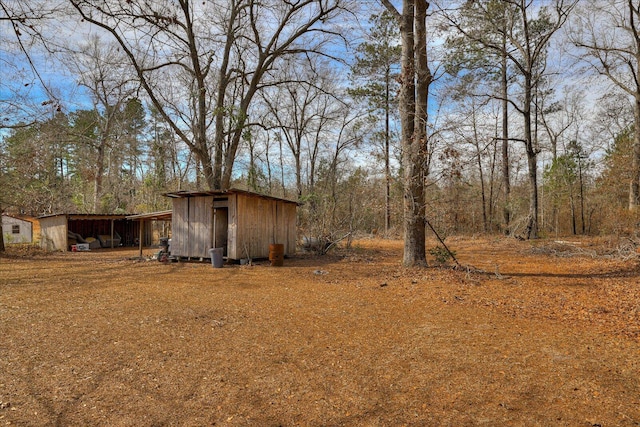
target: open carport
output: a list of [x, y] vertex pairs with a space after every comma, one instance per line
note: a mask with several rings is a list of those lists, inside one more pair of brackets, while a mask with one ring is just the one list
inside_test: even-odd
[[139, 223], [127, 219], [127, 215], [122, 214], [57, 214], [39, 217], [41, 232], [40, 246], [44, 249], [52, 251], [69, 251], [72, 244], [83, 243], [82, 240], [91, 242], [91, 248], [114, 248], [120, 246], [132, 246], [138, 233]]
[[[154, 223], [162, 222], [170, 224], [172, 220], [172, 211], [170, 210], [141, 214], [127, 216], [127, 219], [138, 223], [138, 227], [139, 233], [137, 239], [139, 250], [139, 256], [142, 257], [142, 252], [144, 247], [148, 247], [154, 244], [153, 229], [154, 231]], [[169, 237], [167, 231], [166, 233], [164, 237]]]

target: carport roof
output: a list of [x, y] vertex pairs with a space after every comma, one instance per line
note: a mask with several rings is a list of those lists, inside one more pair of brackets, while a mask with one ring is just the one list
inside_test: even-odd
[[166, 211], [161, 211], [149, 213], [139, 214], [127, 216], [127, 219], [132, 220], [147, 220], [170, 221], [172, 218], [172, 210], [164, 210]]
[[39, 215], [38, 219], [46, 218], [50, 218], [60, 216], [64, 216], [69, 219], [78, 220], [91, 220], [110, 219], [108, 220], [115, 219], [126, 219], [128, 214], [77, 214], [62, 213], [58, 214], [52, 214], [40, 216]]

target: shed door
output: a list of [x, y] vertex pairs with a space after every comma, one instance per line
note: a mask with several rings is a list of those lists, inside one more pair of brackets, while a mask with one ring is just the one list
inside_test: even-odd
[[212, 247], [220, 247], [224, 248], [223, 254], [227, 257], [228, 237], [228, 208], [224, 207], [225, 208], [213, 208], [213, 218], [214, 230], [213, 243]]

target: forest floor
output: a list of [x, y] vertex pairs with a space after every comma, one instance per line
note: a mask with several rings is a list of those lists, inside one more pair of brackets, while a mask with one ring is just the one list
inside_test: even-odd
[[640, 426], [640, 262], [634, 248], [622, 250], [619, 241], [573, 238], [527, 242], [504, 238], [451, 238], [447, 240], [463, 267], [401, 268], [402, 242], [365, 239], [325, 256], [300, 255], [285, 260], [284, 267], [272, 267], [265, 261], [246, 266], [228, 265], [215, 270], [210, 263], [139, 261], [135, 249], [48, 254], [10, 249], [0, 260], [0, 425], [45, 426], [490, 426]]

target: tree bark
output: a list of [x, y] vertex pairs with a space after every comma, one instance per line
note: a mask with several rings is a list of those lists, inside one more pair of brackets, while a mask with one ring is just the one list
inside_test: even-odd
[[501, 65], [501, 85], [502, 107], [502, 177], [504, 192], [503, 220], [504, 222], [503, 229], [505, 236], [511, 233], [510, 227], [511, 215], [511, 197], [510, 176], [509, 147], [508, 92], [507, 56], [506, 47], [507, 42], [505, 33], [502, 40]]
[[632, 177], [630, 182], [629, 199], [629, 211], [637, 211], [640, 203], [640, 93], [635, 95], [634, 110], [634, 131], [633, 150], [631, 170], [632, 170]]
[[631, 65], [631, 60], [629, 63], [632, 70], [634, 69], [633, 65], [635, 65], [634, 76], [635, 87], [634, 100], [634, 135], [632, 161], [631, 169], [632, 171], [632, 178], [630, 183], [629, 200], [629, 211], [637, 211], [640, 200], [640, 34], [636, 25], [636, 19], [639, 14], [639, 9], [632, 0], [628, 0], [630, 24], [635, 42], [635, 64]]
[[414, 41], [416, 92], [415, 100], [414, 131], [409, 152], [411, 156], [410, 162], [413, 166], [412, 173], [407, 184], [411, 191], [413, 199], [404, 199], [411, 203], [411, 211], [407, 218], [406, 233], [415, 244], [408, 245], [405, 241], [404, 265], [410, 266], [415, 265], [426, 265], [426, 246], [425, 239], [426, 235], [425, 188], [427, 149], [428, 92], [432, 77], [428, 65], [426, 45], [426, 15], [428, 3], [422, 0], [415, 0], [414, 27], [415, 32]]
[[534, 144], [533, 138], [531, 106], [532, 106], [532, 81], [530, 73], [525, 73], [525, 81], [524, 85], [525, 89], [523, 114], [524, 120], [524, 131], [528, 170], [529, 192], [529, 212], [525, 235], [527, 239], [538, 239], [538, 204], [537, 171], [537, 150]]
[[426, 257], [425, 229], [426, 225], [425, 208], [425, 179], [427, 171], [427, 145], [428, 93], [432, 78], [428, 65], [426, 45], [426, 13], [430, 3], [423, 0], [404, 0], [401, 15], [389, 1], [383, 0], [383, 5], [399, 19], [402, 42], [401, 65], [401, 85], [399, 97], [400, 116], [402, 131], [404, 200], [403, 205], [404, 245], [403, 266], [427, 266]]
[[4, 211], [3, 210], [1, 205], [0, 208], [0, 253], [4, 253], [5, 251], [4, 234], [2, 228], [2, 220], [1, 216]]
[[389, 233], [391, 225], [391, 197], [390, 193], [391, 181], [390, 154], [390, 110], [391, 106], [390, 89], [390, 71], [387, 67], [385, 78], [385, 159], [385, 237], [387, 237]]
[[[476, 159], [478, 170], [480, 184], [482, 209], [483, 226], [483, 230], [486, 234], [489, 230], [489, 219], [487, 201], [485, 178], [482, 162], [482, 150], [479, 139], [478, 130], [478, 126], [476, 114], [476, 108], [474, 104], [472, 112], [473, 134], [473, 142], [476, 153]], [[491, 205], [491, 197], [489, 197], [489, 205]]]

